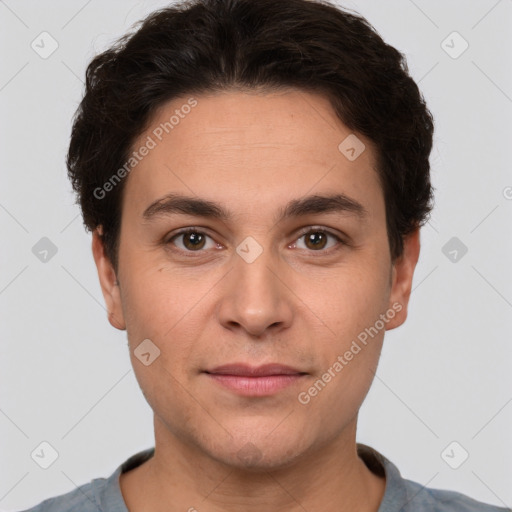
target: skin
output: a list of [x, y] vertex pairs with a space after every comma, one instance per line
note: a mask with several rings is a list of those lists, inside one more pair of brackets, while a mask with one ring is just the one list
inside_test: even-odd
[[[124, 193], [117, 274], [105, 255], [98, 230], [93, 235], [93, 252], [111, 324], [120, 329], [126, 329], [134, 372], [144, 395], [154, 412], [155, 456], [139, 467], [120, 476], [120, 486], [129, 510], [134, 511], [301, 511], [377, 511], [385, 490], [385, 480], [370, 472], [356, 452], [357, 413], [374, 378], [385, 332], [405, 322], [413, 275], [419, 254], [419, 229], [405, 239], [403, 257], [391, 262], [386, 227], [384, 197], [375, 168], [375, 152], [370, 141], [357, 134], [367, 149], [351, 162], [337, 148], [351, 132], [336, 116], [327, 100], [319, 95], [291, 89], [282, 92], [252, 93], [233, 91], [195, 97], [199, 104], [130, 172]], [[266, 397], [242, 397], [222, 387], [201, 371], [234, 361], [257, 365], [273, 362], [289, 365], [308, 373], [300, 382]], [[274, 223], [278, 210], [291, 200], [313, 194], [322, 195], [342, 192], [361, 203], [369, 214], [363, 219], [349, 212], [311, 214]], [[149, 205], [172, 191], [217, 202], [233, 213], [230, 221], [180, 214], [144, 219], [142, 214]], [[403, 307], [325, 387], [304, 406], [296, 398], [322, 376], [362, 332], [397, 303]], [[156, 127], [186, 103], [188, 96], [164, 104], [134, 146], [138, 148]], [[143, 339], [149, 339], [160, 349], [160, 356], [145, 367], [133, 353]], [[253, 237], [264, 251], [250, 264], [235, 251], [247, 236]], [[194, 227], [208, 237], [198, 251], [185, 235], [170, 240], [179, 228]], [[299, 234], [304, 227], [320, 233], [330, 230], [348, 243], [344, 244], [329, 236], [316, 245]]]

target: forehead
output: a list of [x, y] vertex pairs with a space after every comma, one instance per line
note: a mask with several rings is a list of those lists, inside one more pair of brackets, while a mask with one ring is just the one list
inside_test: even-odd
[[[234, 91], [205, 95], [193, 95], [177, 98], [161, 106], [147, 129], [133, 144], [132, 150], [138, 150], [144, 145], [150, 148], [130, 173], [124, 195], [130, 201], [123, 201], [123, 205], [142, 213], [148, 204], [170, 192], [177, 192], [230, 203], [243, 203], [245, 208], [262, 208], [256, 198], [264, 198], [269, 206], [275, 201], [282, 202], [311, 193], [342, 192], [366, 204], [370, 212], [383, 205], [381, 189], [375, 167], [374, 149], [370, 141], [359, 135], [355, 135], [338, 119], [327, 99], [322, 96], [295, 90], [281, 92], [251, 93]], [[342, 151], [355, 148], [357, 158], [351, 159]]]

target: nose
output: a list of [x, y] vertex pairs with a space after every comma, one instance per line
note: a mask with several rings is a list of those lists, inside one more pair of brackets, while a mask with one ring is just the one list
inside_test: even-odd
[[[218, 311], [219, 320], [224, 327], [231, 330], [242, 329], [254, 337], [264, 337], [267, 332], [271, 330], [275, 333], [290, 326], [293, 315], [293, 294], [287, 285], [285, 276], [286, 266], [284, 262], [280, 262], [278, 255], [274, 254], [269, 250], [264, 250], [255, 256], [249, 253], [256, 248], [241, 244], [234, 258], [233, 267], [224, 280], [222, 284], [221, 298]], [[244, 253], [246, 248], [250, 249]]]

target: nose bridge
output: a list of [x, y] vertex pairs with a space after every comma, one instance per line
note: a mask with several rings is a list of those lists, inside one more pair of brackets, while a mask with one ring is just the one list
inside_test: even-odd
[[258, 300], [257, 295], [266, 295], [265, 299], [270, 301], [274, 300], [274, 295], [278, 290], [279, 286], [276, 282], [275, 270], [270, 270], [276, 267], [277, 260], [270, 246], [265, 247], [252, 236], [247, 236], [236, 248], [236, 253], [234, 273], [234, 277], [243, 289], [241, 296], [246, 298], [253, 297]]
[[230, 283], [223, 298], [220, 311], [221, 321], [225, 326], [237, 324], [252, 334], [260, 334], [268, 327], [275, 324], [288, 325], [291, 317], [291, 308], [287, 300], [286, 289], [277, 277], [278, 257], [270, 247], [265, 247], [257, 241], [254, 237], [248, 236], [237, 246], [232, 270], [229, 274]]

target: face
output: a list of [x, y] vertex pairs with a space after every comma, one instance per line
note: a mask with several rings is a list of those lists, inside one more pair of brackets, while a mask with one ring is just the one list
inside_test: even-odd
[[[126, 179], [122, 210], [117, 287], [114, 274], [95, 233], [93, 249], [112, 324], [127, 331], [132, 363], [138, 381], [161, 429], [155, 442], [181, 443], [201, 454], [231, 466], [251, 468], [280, 468], [323, 448], [354, 429], [358, 410], [371, 384], [385, 333], [405, 321], [412, 276], [419, 252], [418, 232], [406, 239], [404, 257], [392, 265], [387, 236], [384, 198], [375, 167], [375, 154], [371, 142], [357, 133], [358, 142], [339, 146], [350, 134], [323, 96], [292, 90], [264, 94], [232, 92], [176, 99], [162, 107], [133, 148], [151, 147]], [[168, 120], [175, 115], [171, 129]]]

